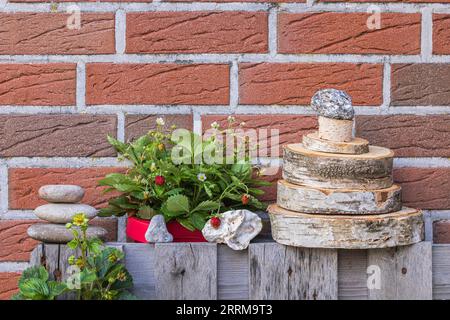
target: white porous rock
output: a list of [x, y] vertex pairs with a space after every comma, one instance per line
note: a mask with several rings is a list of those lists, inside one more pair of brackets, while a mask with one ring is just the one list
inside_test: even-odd
[[202, 233], [206, 240], [210, 242], [220, 243], [224, 243], [234, 250], [243, 250], [247, 248], [251, 240], [259, 234], [262, 229], [262, 222], [260, 217], [256, 214], [248, 210], [242, 209], [244, 210], [236, 210], [228, 211], [222, 214], [221, 223], [217, 229], [213, 227], [209, 220], [205, 225], [202, 231]]
[[163, 243], [172, 242], [173, 240], [173, 236], [168, 232], [165, 221], [163, 215], [155, 215], [151, 220], [148, 228], [145, 234], [145, 239], [150, 243]]
[[38, 190], [38, 194], [40, 198], [48, 202], [55, 203], [76, 203], [82, 200], [85, 193], [84, 189], [82, 187], [75, 185], [44, 185]]

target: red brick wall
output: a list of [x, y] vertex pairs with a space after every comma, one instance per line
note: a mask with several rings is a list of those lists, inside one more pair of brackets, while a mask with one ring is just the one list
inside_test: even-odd
[[[432, 240], [431, 220], [436, 216], [434, 240], [441, 243], [450, 241], [450, 190], [450, 0], [326, 0], [160, 0], [157, 4], [147, 0], [79, 2], [81, 29], [67, 28], [66, 0], [61, 0], [59, 5], [41, 5], [48, 0], [12, 0], [6, 5], [0, 0], [0, 298], [8, 298], [14, 290], [18, 270], [11, 270], [11, 265], [23, 266], [36, 243], [27, 237], [25, 231], [30, 224], [38, 222], [30, 210], [42, 203], [35, 195], [41, 185], [51, 183], [75, 183], [86, 188], [85, 202], [100, 207], [108, 200], [96, 183], [106, 173], [123, 169], [105, 138], [108, 134], [123, 140], [131, 139], [153, 128], [156, 117], [200, 132], [214, 121], [225, 121], [229, 113], [246, 122], [248, 128], [279, 129], [281, 144], [300, 141], [301, 135], [316, 129], [316, 119], [308, 106], [312, 94], [319, 89], [331, 87], [345, 90], [351, 94], [357, 109], [357, 133], [374, 144], [392, 148], [396, 151], [395, 180], [403, 186], [405, 204], [427, 210], [430, 218], [427, 237]], [[372, 14], [367, 9], [380, 9], [381, 29], [370, 30], [366, 25]], [[117, 223], [114, 219], [96, 222], [108, 226], [112, 240], [117, 239]], [[275, 200], [275, 186], [267, 189], [266, 200]], [[267, 179], [276, 181], [278, 174]]]

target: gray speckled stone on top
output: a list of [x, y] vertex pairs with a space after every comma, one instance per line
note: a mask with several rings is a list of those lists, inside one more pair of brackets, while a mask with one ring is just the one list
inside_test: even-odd
[[85, 193], [84, 189], [82, 187], [75, 185], [44, 185], [39, 189], [38, 194], [40, 198], [48, 202], [57, 203], [75, 203], [81, 201]]
[[340, 90], [332, 89], [325, 89], [319, 91], [315, 93], [311, 100], [311, 107], [321, 116], [328, 118], [343, 120], [352, 120], [354, 117], [354, 109], [352, 105], [352, 101], [350, 96], [345, 92]]

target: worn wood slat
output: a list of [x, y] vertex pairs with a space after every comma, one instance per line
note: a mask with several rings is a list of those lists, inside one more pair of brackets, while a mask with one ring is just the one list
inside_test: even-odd
[[331, 249], [318, 249], [298, 248], [285, 246], [275, 243], [255, 243], [250, 245], [249, 250], [249, 262], [250, 266], [249, 277], [249, 298], [258, 300], [273, 299], [306, 300], [337, 299], [338, 293], [337, 266], [337, 250]]
[[44, 245], [41, 243], [39, 243], [33, 250], [30, 255], [30, 266], [39, 266], [43, 264], [44, 255], [43, 248]]
[[155, 266], [154, 273], [156, 281], [155, 290], [157, 299], [196, 300], [213, 300], [217, 299], [217, 245], [209, 243], [177, 243], [167, 244], [159, 243], [155, 245]]
[[368, 297], [367, 278], [368, 280], [367, 269], [367, 250], [338, 250], [338, 294], [339, 300], [366, 300]]
[[[71, 249], [64, 244], [60, 244], [62, 245], [59, 245], [59, 271], [61, 275], [61, 280], [63, 281], [67, 281], [67, 280], [71, 275], [68, 271], [69, 266], [68, 259], [71, 255], [75, 255], [77, 257], [82, 253], [78, 252], [77, 252]], [[72, 293], [67, 293], [61, 296], [58, 300], [71, 300], [76, 298], [76, 294], [71, 292]]]
[[372, 266], [379, 267], [380, 282], [380, 288], [369, 288], [369, 299], [384, 300], [427, 300], [432, 298], [432, 248], [430, 242], [422, 242], [411, 246], [399, 247], [390, 249], [378, 250], [370, 250], [368, 253], [368, 267]]
[[248, 289], [249, 287], [249, 280], [248, 276], [249, 272], [248, 255], [248, 250], [239, 251], [235, 251], [224, 245], [217, 245], [217, 254], [218, 262], [217, 266], [218, 292], [218, 298], [219, 300], [223, 299], [234, 300], [248, 299], [249, 295]]
[[155, 246], [148, 244], [128, 243], [124, 244], [125, 260], [125, 264], [127, 269], [133, 278], [134, 287], [133, 288], [132, 293], [143, 300], [152, 300], [156, 299], [155, 286], [154, 266], [155, 260]]
[[433, 246], [432, 261], [433, 288], [433, 299], [450, 299], [450, 245], [442, 245], [438, 244]]

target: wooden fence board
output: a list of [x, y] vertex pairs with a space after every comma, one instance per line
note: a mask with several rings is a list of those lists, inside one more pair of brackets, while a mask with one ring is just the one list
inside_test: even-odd
[[[450, 245], [434, 245], [431, 257], [430, 242], [397, 249], [369, 250], [337, 250], [324, 251], [313, 249], [287, 247], [271, 242], [251, 243], [249, 250], [233, 251], [224, 245], [204, 244], [160, 244], [156, 245], [128, 243], [107, 243], [125, 252], [125, 264], [134, 280], [134, 294], [141, 299], [267, 299], [334, 299], [336, 289], [338, 299], [380, 299], [384, 298], [399, 299], [425, 299], [431, 296], [431, 283], [433, 283], [433, 299], [450, 299]], [[37, 246], [31, 255], [30, 265], [45, 263], [52, 277], [68, 277], [64, 274], [67, 258], [73, 253], [63, 245], [46, 244]], [[367, 289], [367, 266], [375, 262], [379, 263], [380, 268], [387, 271], [383, 278], [391, 287], [379, 292]], [[406, 276], [400, 272], [406, 266]], [[179, 274], [184, 267], [184, 275]], [[320, 261], [324, 261], [323, 267]]]
[[296, 300], [300, 299], [304, 300], [309, 299], [337, 299], [338, 290], [337, 285], [337, 250], [298, 248], [285, 246], [275, 243], [256, 243], [250, 245], [249, 252], [249, 260], [250, 266], [249, 279], [250, 277], [249, 286], [250, 299], [285, 299]]
[[381, 283], [380, 288], [373, 288], [369, 289], [369, 299], [384, 300], [427, 300], [432, 298], [432, 269], [431, 264], [432, 254], [430, 242], [422, 242], [413, 246], [398, 247], [398, 248], [370, 250], [368, 254], [368, 266], [378, 266]]
[[433, 245], [432, 263], [433, 285], [433, 299], [450, 299], [450, 245], [443, 245], [439, 244], [437, 245]]
[[219, 245], [217, 248], [217, 293], [218, 299], [240, 300], [249, 298], [249, 279], [248, 275], [249, 273], [248, 254], [246, 250], [242, 251], [235, 251], [224, 245]]
[[164, 244], [160, 243], [155, 245], [155, 266], [154, 271], [156, 282], [155, 290], [158, 299], [195, 300], [213, 300], [217, 299], [217, 245], [213, 244], [183, 243]]
[[367, 276], [367, 250], [338, 250], [338, 298], [341, 300], [364, 300], [368, 299]]
[[133, 293], [141, 299], [148, 300], [156, 299], [154, 270], [155, 256], [155, 245], [143, 244], [125, 243], [124, 245], [125, 259], [125, 265], [133, 278], [134, 284]]

